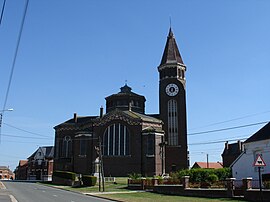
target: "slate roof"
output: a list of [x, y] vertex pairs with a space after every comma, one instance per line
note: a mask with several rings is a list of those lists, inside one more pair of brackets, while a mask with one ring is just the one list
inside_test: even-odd
[[[90, 122], [94, 119], [95, 119], [99, 116], [77, 116], [77, 120], [76, 124], [82, 124]], [[54, 127], [56, 129], [58, 127], [63, 126], [74, 125], [75, 123], [75, 122], [74, 118], [72, 118]]]
[[171, 28], [170, 27], [164, 51], [160, 65], [171, 63], [177, 63], [184, 64], [178, 48], [174, 35]]
[[124, 84], [126, 85], [120, 88], [120, 92], [116, 93], [118, 94], [113, 94], [105, 98], [107, 100], [109, 98], [117, 96], [121, 96], [125, 95], [132, 96], [141, 97], [145, 99], [144, 96], [137, 94], [133, 92], [132, 93], [132, 88], [130, 87], [126, 84]]
[[234, 143], [228, 144], [228, 149], [225, 148], [227, 147], [224, 148], [223, 153], [224, 154], [237, 155], [242, 152], [239, 144], [242, 144], [242, 142], [238, 143], [240, 142], [238, 142]]
[[[222, 163], [218, 162], [208, 162], [208, 168], [216, 169], [220, 168], [224, 168], [223, 167]], [[195, 162], [193, 166], [192, 167], [192, 168], [196, 167], [194, 168], [207, 168], [207, 162]]]
[[246, 140], [244, 143], [247, 143], [259, 141], [263, 140], [270, 139], [270, 122], [268, 123], [258, 131]]
[[147, 122], [151, 122], [160, 123], [161, 125], [162, 121], [161, 120], [156, 118], [152, 116], [147, 116], [149, 115], [142, 114], [132, 111], [123, 111], [124, 113], [133, 118], [138, 118], [142, 120], [143, 121]]
[[46, 146], [42, 147], [39, 147], [30, 157], [27, 158], [29, 159], [35, 156], [35, 155], [38, 151], [40, 148], [41, 148], [42, 151], [45, 157], [45, 158], [49, 159], [54, 157], [54, 147], [52, 146]]

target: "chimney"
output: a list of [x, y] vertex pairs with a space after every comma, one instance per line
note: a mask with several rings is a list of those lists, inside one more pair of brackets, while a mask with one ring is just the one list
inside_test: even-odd
[[238, 148], [241, 153], [242, 151], [242, 143], [239, 139], [238, 141]]
[[227, 140], [225, 143], [225, 149], [228, 150], [229, 149], [229, 145]]
[[103, 106], [101, 106], [100, 109], [100, 118], [104, 117], [103, 116]]
[[77, 123], [77, 113], [74, 113], [74, 123]]

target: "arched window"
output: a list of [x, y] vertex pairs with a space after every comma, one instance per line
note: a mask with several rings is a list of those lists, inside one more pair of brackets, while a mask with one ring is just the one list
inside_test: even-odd
[[62, 147], [62, 157], [68, 158], [66, 157], [71, 157], [72, 141], [70, 136], [65, 136], [63, 140]]
[[177, 105], [177, 101], [173, 99], [168, 101], [168, 145], [172, 145], [173, 146], [178, 145], [178, 122]]
[[103, 146], [104, 144], [103, 150], [103, 154], [106, 156], [122, 156], [129, 155], [130, 153], [129, 149], [130, 150], [129, 146], [130, 142], [130, 135], [128, 130], [126, 126], [119, 123], [115, 124], [113, 124], [108, 127], [107, 128], [104, 134], [103, 139]]

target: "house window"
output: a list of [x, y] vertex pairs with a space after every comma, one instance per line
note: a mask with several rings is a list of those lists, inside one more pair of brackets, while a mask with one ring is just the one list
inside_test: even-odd
[[178, 122], [177, 105], [177, 101], [173, 99], [168, 101], [168, 145], [174, 146], [178, 145]]
[[130, 135], [128, 130], [126, 126], [119, 123], [117, 124], [113, 124], [109, 126], [106, 130], [104, 134], [103, 141], [104, 148], [103, 149], [103, 154], [106, 156], [123, 156], [128, 155], [130, 154], [129, 149], [130, 139]]
[[80, 139], [80, 154], [81, 156], [85, 156], [86, 154], [87, 141], [84, 139]]
[[69, 136], [65, 136], [63, 140], [62, 147], [62, 157], [68, 158], [66, 157], [71, 157], [71, 150], [72, 144], [71, 137]]

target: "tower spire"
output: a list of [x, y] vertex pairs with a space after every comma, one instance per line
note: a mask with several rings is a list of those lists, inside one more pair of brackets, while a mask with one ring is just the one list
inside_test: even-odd
[[170, 23], [169, 33], [168, 34], [166, 43], [162, 58], [160, 65], [162, 65], [170, 63], [177, 63], [184, 64], [178, 48]]

